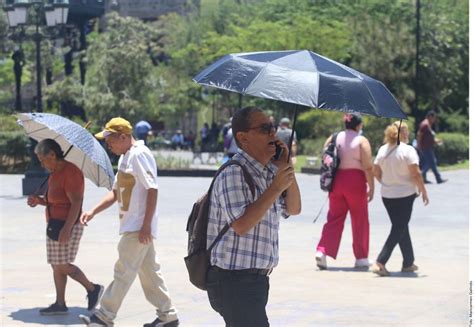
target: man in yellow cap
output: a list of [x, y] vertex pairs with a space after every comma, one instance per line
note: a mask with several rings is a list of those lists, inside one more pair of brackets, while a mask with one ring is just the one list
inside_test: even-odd
[[115, 154], [120, 155], [117, 172], [112, 190], [91, 210], [82, 214], [81, 223], [86, 224], [97, 214], [108, 208], [117, 201], [119, 205], [120, 229], [121, 239], [118, 246], [119, 257], [114, 269], [114, 280], [107, 288], [100, 302], [100, 308], [91, 316], [79, 315], [80, 319], [89, 326], [113, 326], [113, 322], [124, 298], [137, 275], [138, 275], [147, 300], [156, 307], [157, 318], [153, 322], [145, 324], [144, 327], [167, 326], [178, 326], [179, 322], [176, 310], [172, 302], [164, 280], [160, 271], [160, 266], [155, 260], [155, 250], [152, 238], [156, 238], [157, 220], [156, 208], [158, 191], [157, 184], [157, 167], [152, 153], [142, 140], [135, 140], [132, 135], [132, 125], [127, 121], [119, 116], [110, 120], [105, 126], [104, 130], [94, 136], [99, 139], [104, 139], [111, 151]]

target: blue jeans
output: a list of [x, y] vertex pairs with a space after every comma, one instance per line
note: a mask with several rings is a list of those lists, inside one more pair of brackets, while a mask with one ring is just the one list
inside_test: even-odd
[[229, 271], [225, 272], [211, 269], [208, 273], [206, 286], [209, 300], [212, 308], [224, 318], [227, 327], [268, 327], [269, 325], [265, 307], [268, 301], [269, 283], [269, 276]]
[[440, 182], [442, 179], [440, 174], [437, 168], [437, 161], [433, 147], [429, 149], [426, 149], [421, 151], [422, 155], [422, 175], [425, 182], [426, 180], [426, 174], [430, 168], [433, 172], [435, 176], [437, 182]]

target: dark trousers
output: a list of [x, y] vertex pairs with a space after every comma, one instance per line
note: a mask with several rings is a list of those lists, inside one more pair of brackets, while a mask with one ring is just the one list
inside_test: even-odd
[[387, 211], [392, 224], [392, 227], [389, 235], [377, 259], [377, 261], [385, 265], [389, 259], [395, 246], [399, 244], [403, 259], [403, 267], [410, 267], [414, 262], [414, 255], [409, 230], [408, 224], [410, 220], [414, 201], [416, 197], [416, 193], [407, 197], [399, 198], [382, 198], [385, 207]]
[[228, 271], [229, 272], [217, 271], [211, 269], [208, 273], [206, 286], [209, 300], [213, 309], [223, 317], [227, 327], [264, 327], [269, 326], [265, 308], [268, 300], [269, 284], [269, 276]]
[[437, 182], [439, 183], [442, 179], [437, 167], [437, 161], [434, 150], [433, 148], [429, 148], [431, 149], [422, 150], [422, 175], [425, 182], [427, 179], [427, 174], [428, 170], [432, 170], [435, 176]]

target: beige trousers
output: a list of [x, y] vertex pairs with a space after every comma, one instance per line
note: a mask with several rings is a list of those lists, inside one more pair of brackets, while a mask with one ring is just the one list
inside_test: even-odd
[[100, 309], [95, 312], [98, 317], [109, 325], [113, 326], [113, 321], [115, 318], [124, 298], [133, 282], [138, 274], [143, 291], [147, 300], [156, 307], [156, 311], [159, 318], [164, 321], [171, 321], [177, 319], [177, 312], [173, 305], [163, 277], [160, 271], [160, 267], [159, 263], [155, 261], [155, 251], [153, 242], [148, 244], [143, 244], [139, 242], [138, 237], [139, 232], [123, 233], [118, 247], [119, 258], [114, 267], [114, 280], [107, 288], [100, 302]]

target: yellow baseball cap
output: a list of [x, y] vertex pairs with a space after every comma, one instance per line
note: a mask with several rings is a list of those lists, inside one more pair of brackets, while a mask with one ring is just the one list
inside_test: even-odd
[[119, 117], [115, 117], [110, 120], [105, 126], [104, 130], [96, 134], [95, 135], [96, 138], [101, 140], [102, 139], [113, 133], [118, 133], [122, 134], [131, 135], [132, 133], [132, 127], [129, 121], [128, 121], [123, 118]]

